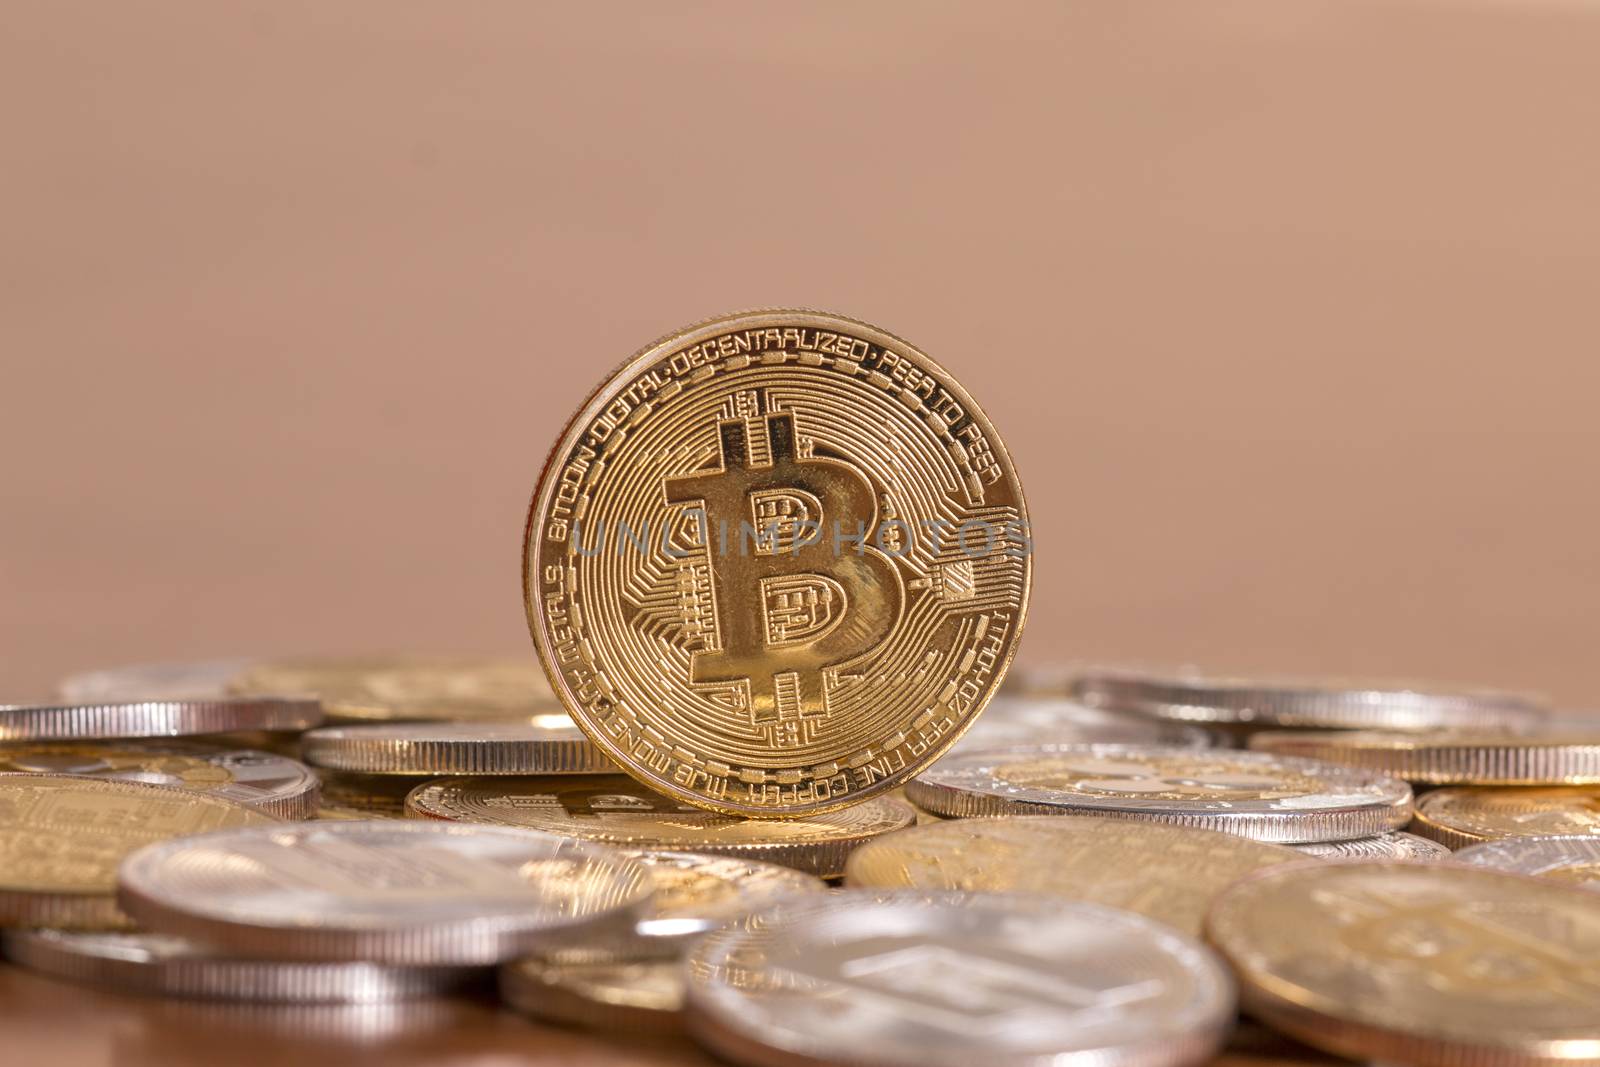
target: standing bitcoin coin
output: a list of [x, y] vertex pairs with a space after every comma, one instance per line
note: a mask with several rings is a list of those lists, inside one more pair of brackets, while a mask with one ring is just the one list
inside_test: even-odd
[[900, 339], [863, 323], [807, 311], [763, 311], [711, 320], [650, 345], [608, 379], [567, 427], [546, 464], [529, 512], [524, 573], [528, 618], [536, 646], [574, 720], [618, 763], [651, 788], [723, 814], [793, 817], [835, 810], [898, 785], [951, 746], [1000, 684], [1022, 629], [1031, 574], [1026, 509], [1007, 451], [980, 408], [942, 368]]

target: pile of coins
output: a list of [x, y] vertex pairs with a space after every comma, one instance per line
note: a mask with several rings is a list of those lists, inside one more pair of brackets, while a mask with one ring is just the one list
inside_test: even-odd
[[1258, 1057], [1264, 1027], [1285, 1036], [1270, 1056], [1313, 1063], [1320, 1054], [1443, 1067], [1600, 1063], [1600, 893], [1600, 730], [1557, 729], [1537, 699], [1417, 684], [1281, 681], [1056, 664], [1005, 679], [1026, 617], [1033, 547], [1019, 481], [995, 429], [964, 390], [927, 356], [882, 330], [822, 313], [772, 310], [708, 321], [646, 347], [599, 388], [565, 429], [538, 481], [526, 531], [523, 587], [538, 663], [441, 656], [181, 664], [98, 671], [63, 681], [60, 706], [0, 706], [0, 925], [11, 962], [56, 977], [136, 994], [274, 1004], [385, 1004], [473, 993], [491, 980], [508, 1008], [549, 1023], [698, 1044], [731, 1062], [753, 1065], [1187, 1067], [1224, 1052]]

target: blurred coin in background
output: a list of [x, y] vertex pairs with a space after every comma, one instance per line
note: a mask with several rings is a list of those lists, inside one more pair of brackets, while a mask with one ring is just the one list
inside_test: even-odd
[[219, 797], [163, 786], [90, 777], [25, 774], [0, 775], [0, 926], [49, 926], [77, 929], [115, 929], [129, 925], [113, 898], [117, 867], [126, 855], [152, 842], [238, 827], [283, 825], [269, 815]]
[[1243, 875], [1264, 867], [1304, 859], [1293, 850], [1222, 833], [1154, 823], [1078, 816], [1022, 816], [952, 820], [886, 835], [855, 850], [846, 867], [846, 884], [852, 887], [1039, 892], [1135, 911], [1197, 936], [1211, 898]]
[[1417, 860], [1425, 861], [1447, 858], [1452, 854], [1449, 849], [1435, 841], [1402, 831], [1395, 831], [1375, 836], [1339, 841], [1302, 843], [1288, 846], [1300, 854], [1330, 859]]
[[402, 776], [384, 775], [366, 775], [317, 770], [321, 784], [320, 804], [314, 817], [326, 820], [405, 819], [405, 797], [417, 784], [416, 779]]
[[262, 695], [302, 694], [320, 698], [331, 721], [346, 722], [530, 720], [539, 715], [563, 712], [542, 668], [531, 657], [525, 660], [465, 656], [407, 655], [343, 659], [308, 659], [254, 664], [228, 682], [231, 693]]
[[1491, 841], [1465, 848], [1453, 855], [1458, 862], [1572, 883], [1586, 889], [1600, 891], [1600, 836], [1566, 836], [1562, 837], [1517, 837]]
[[1412, 831], [1455, 849], [1487, 841], [1520, 836], [1600, 835], [1600, 787], [1567, 786], [1563, 787], [1448, 787], [1429, 791], [1418, 797]]
[[628, 849], [687, 851], [739, 856], [778, 864], [826, 878], [841, 876], [849, 851], [874, 837], [913, 825], [916, 813], [903, 802], [877, 797], [843, 810], [799, 819], [757, 820], [715, 814], [654, 793], [625, 775], [585, 776], [444, 778], [418, 787], [406, 800], [409, 812], [424, 818], [494, 823], [597, 841]]
[[68, 774], [168, 786], [230, 800], [284, 819], [308, 818], [316, 809], [320, 784], [311, 769], [294, 760], [265, 752], [223, 749], [192, 741], [45, 742], [0, 744], [0, 773]]
[[380, 724], [328, 727], [306, 733], [301, 747], [307, 761], [317, 766], [341, 772], [419, 776], [521, 774], [567, 774], [618, 773], [618, 768], [564, 715], [543, 716], [556, 722], [502, 721]]
[[1411, 790], [1401, 781], [1335, 765], [1262, 753], [1129, 745], [1045, 745], [949, 755], [907, 786], [907, 796], [919, 806], [950, 818], [1018, 814], [1072, 814], [1148, 820], [1231, 833], [1273, 843], [1295, 843], [1367, 837], [1404, 826], [1411, 816]]
[[252, 661], [243, 658], [181, 663], [157, 663], [86, 671], [64, 678], [56, 688], [61, 699], [69, 703], [97, 703], [160, 700], [212, 700], [228, 695], [228, 684], [249, 666]]
[[1217, 741], [1202, 728], [1188, 724], [1161, 720], [1133, 713], [1092, 708], [1064, 698], [1045, 699], [1002, 695], [994, 699], [950, 752], [963, 752], [986, 748], [1041, 744], [1102, 743], [1170, 744], [1197, 747], [1214, 747]]
[[1542, 730], [1525, 736], [1459, 731], [1437, 731], [1414, 735], [1372, 731], [1269, 731], [1255, 734], [1248, 742], [1251, 749], [1354, 766], [1420, 784], [1539, 785], [1600, 783], [1600, 734]]
[[266, 696], [212, 699], [159, 700], [61, 705], [0, 705], [0, 741], [32, 741], [145, 738], [218, 734], [240, 731], [294, 732], [319, 725], [323, 719], [322, 707], [311, 698]]

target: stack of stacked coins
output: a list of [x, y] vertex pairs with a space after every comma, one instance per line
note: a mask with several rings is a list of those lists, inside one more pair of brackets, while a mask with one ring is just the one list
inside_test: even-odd
[[1339, 1056], [1446, 1067], [1600, 1062], [1600, 895], [1583, 891], [1600, 864], [1600, 734], [1555, 733], [1538, 702], [1518, 695], [1413, 685], [1251, 681], [1060, 665], [1005, 679], [1027, 615], [1034, 538], [1012, 460], [980, 408], [947, 373], [912, 346], [872, 326], [815, 312], [770, 310], [708, 321], [649, 345], [601, 385], [561, 435], [538, 481], [526, 530], [523, 587], [537, 662], [442, 656], [205, 663], [98, 671], [62, 683], [63, 705], [0, 707], [0, 922], [11, 961], [57, 977], [144, 995], [273, 1003], [414, 1004], [494, 982], [504, 1005], [540, 1021], [668, 1043], [691, 1040], [740, 1065], [1188, 1067], [1226, 1048], [1241, 1010], [1254, 1019], [1232, 1048], [1281, 1060]]

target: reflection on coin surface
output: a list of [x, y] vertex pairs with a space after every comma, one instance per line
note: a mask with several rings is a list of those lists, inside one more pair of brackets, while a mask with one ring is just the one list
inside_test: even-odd
[[639, 922], [638, 931], [645, 941], [676, 949], [688, 938], [704, 933], [791, 895], [824, 892], [827, 886], [820, 878], [788, 867], [739, 857], [665, 851], [636, 851], [628, 854], [649, 868], [656, 893], [647, 918]]
[[54, 742], [0, 744], [0, 773], [70, 774], [169, 786], [231, 800], [284, 819], [306, 818], [316, 809], [319, 783], [313, 771], [293, 759], [257, 751], [239, 751], [190, 742], [163, 741]]
[[1435, 841], [1401, 830], [1374, 836], [1340, 841], [1295, 844], [1289, 847], [1302, 854], [1330, 859], [1419, 860], [1425, 861], [1447, 858], [1452, 854], [1449, 849]]
[[59, 684], [58, 693], [62, 700], [71, 703], [89, 703], [161, 700], [209, 700], [226, 697], [228, 683], [250, 664], [246, 659], [227, 659], [200, 662], [147, 664], [82, 672], [68, 677]]
[[946, 1067], [1091, 1064], [1097, 1067], [1173, 1067], [1206, 1061], [1232, 1022], [1234, 990], [1219, 960], [1196, 940], [1152, 920], [1114, 909], [1031, 894], [967, 894], [848, 890], [811, 902], [779, 907], [747, 925], [710, 934], [689, 954], [688, 1027], [710, 1049], [735, 1063], [869, 1063], [886, 1067]]
[[536, 647], [577, 723], [619, 764], [659, 793], [727, 814], [784, 817], [836, 810], [895, 787], [953, 743], [1000, 684], [1022, 631], [1031, 571], [1026, 506], [1006, 449], [982, 411], [944, 370], [909, 344], [870, 325], [818, 312], [779, 310], [729, 315], [681, 331], [641, 351], [599, 388], [565, 430], [545, 466], [529, 510], [524, 573], [528, 618]]
[[465, 722], [380, 724], [322, 728], [305, 734], [302, 743], [306, 759], [317, 766], [345, 772], [400, 775], [613, 773], [618, 769], [570, 720], [560, 716], [565, 724], [543, 725], [527, 722]]
[[324, 715], [317, 701], [301, 698], [263, 697], [207, 700], [167, 700], [59, 705], [0, 705], [0, 741], [23, 741], [145, 738], [227, 733], [237, 731], [299, 731], [319, 725]]
[[1487, 842], [1466, 848], [1453, 855], [1460, 862], [1571, 883], [1586, 889], [1600, 891], [1600, 837], [1519, 837]]
[[502, 966], [498, 975], [502, 998], [515, 1009], [546, 1021], [592, 1028], [641, 1034], [675, 1034], [681, 1032], [685, 984], [682, 961], [678, 958], [617, 962], [573, 962], [532, 957]]
[[1065, 699], [1043, 699], [1002, 695], [990, 702], [983, 715], [950, 751], [963, 752], [986, 748], [1046, 744], [1105, 743], [1165, 744], [1207, 748], [1216, 746], [1213, 737], [1200, 727], [1129, 713], [1093, 708]]
[[534, 660], [505, 660], [480, 657], [413, 655], [336, 660], [306, 660], [259, 664], [241, 673], [230, 684], [230, 692], [249, 694], [309, 694], [320, 698], [330, 718], [337, 721], [465, 721], [528, 720], [561, 710], [542, 668]]
[[479, 972], [469, 968], [388, 967], [364, 962], [310, 962], [266, 961], [221, 955], [182, 938], [150, 933], [71, 933], [58, 930], [10, 931], [4, 935], [4, 955], [14, 963], [57, 977], [128, 991], [162, 996], [278, 1003], [375, 1003], [447, 993], [470, 984]]
[[1545, 716], [1541, 702], [1526, 695], [1483, 690], [1449, 688], [1400, 682], [1341, 679], [1252, 679], [1208, 677], [1198, 672], [1165, 673], [1113, 668], [1082, 670], [1073, 682], [1072, 695], [1090, 705], [1191, 722], [1336, 729], [1428, 730], [1438, 728], [1509, 730], [1535, 727]]
[[1126, 745], [1048, 745], [951, 754], [907, 786], [907, 796], [919, 806], [950, 818], [1012, 814], [1074, 814], [1150, 820], [1221, 831], [1279, 844], [1367, 837], [1403, 826], [1411, 815], [1411, 791], [1403, 782], [1328, 764], [1258, 753]]
[[1276, 867], [1242, 880], [1219, 898], [1207, 920], [1207, 935], [1235, 967], [1246, 1012], [1311, 1044], [1352, 1058], [1432, 1066], [1594, 1063], [1600, 1042], [1600, 912], [1592, 895], [1558, 883], [1450, 863], [1352, 862]]
[[497, 823], [597, 841], [629, 849], [676, 850], [748, 857], [793, 868], [826, 878], [841, 875], [849, 851], [873, 837], [912, 825], [916, 816], [907, 804], [880, 797], [841, 811], [792, 820], [751, 820], [709, 813], [653, 792], [624, 775], [607, 776], [446, 778], [420, 785], [406, 800], [410, 813], [427, 818]]
[[1197, 935], [1211, 898], [1235, 880], [1262, 867], [1304, 859], [1291, 849], [1215, 832], [1152, 823], [1076, 816], [1024, 816], [1007, 818], [951, 820], [887, 835], [858, 848], [847, 863], [846, 882], [853, 887], [1042, 892], [1137, 912]]
[[585, 843], [498, 827], [391, 821], [316, 822], [213, 834], [149, 846], [128, 857], [118, 874], [118, 900], [124, 911], [149, 929], [191, 937], [243, 954], [282, 959], [355, 959], [415, 965], [489, 964], [524, 954], [588, 927], [633, 926], [653, 891], [644, 866], [615, 852]]
[[315, 818], [333, 820], [400, 819], [406, 818], [405, 797], [416, 784], [416, 779], [403, 776], [349, 774], [319, 769], [317, 773], [322, 785], [320, 802]]
[[1490, 840], [1520, 836], [1600, 835], [1600, 787], [1475, 788], [1463, 787], [1432, 790], [1419, 797], [1412, 831], [1456, 849]]
[[1439, 731], [1413, 736], [1373, 731], [1270, 731], [1254, 735], [1248, 743], [1252, 749], [1327, 761], [1360, 768], [1422, 784], [1539, 785], [1600, 783], [1600, 733], [1586, 734], [1543, 731], [1524, 736], [1456, 731]]
[[218, 797], [161, 786], [86, 777], [24, 774], [0, 775], [0, 925], [43, 925], [89, 929], [114, 928], [128, 924], [112, 897], [118, 865], [129, 852], [155, 841], [233, 827], [277, 824], [273, 817]]

